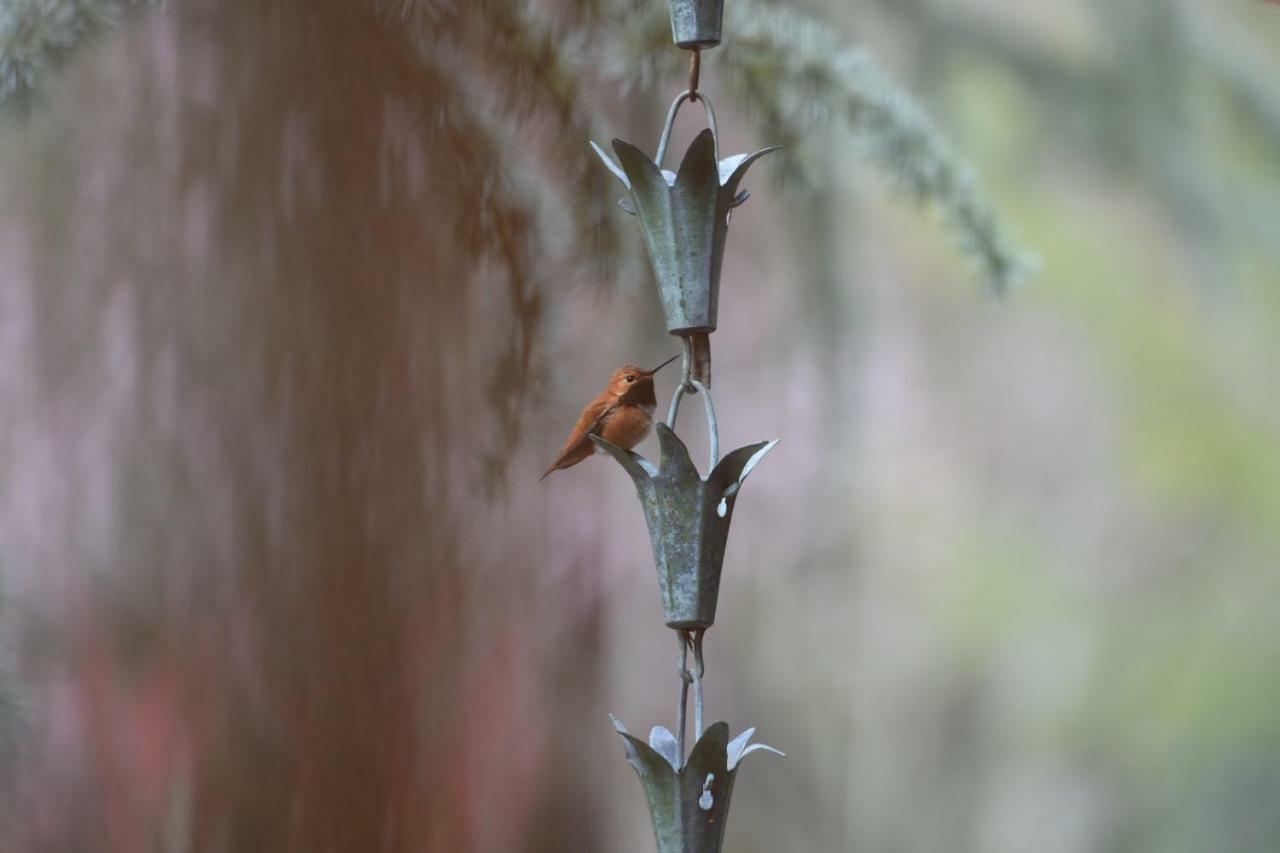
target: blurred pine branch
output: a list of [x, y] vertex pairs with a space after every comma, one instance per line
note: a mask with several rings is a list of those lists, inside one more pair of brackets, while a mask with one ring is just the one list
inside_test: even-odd
[[122, 4], [116, 0], [7, 0], [0, 4], [0, 104], [29, 96], [76, 45], [89, 35], [117, 20]]
[[[1160, 0], [1152, 5], [1097, 2], [1088, 5], [1094, 23], [1106, 33], [1109, 48], [1089, 58], [1057, 56], [1012, 26], [932, 0], [878, 0], [876, 7], [927, 45], [928, 62], [942, 67], [954, 56], [978, 54], [1005, 67], [1033, 94], [1044, 119], [1087, 155], [1129, 165], [1185, 228], [1211, 235], [1246, 214], [1232, 210], [1206, 155], [1207, 141], [1191, 101], [1202, 81], [1221, 88], [1265, 145], [1280, 141], [1280, 98], [1264, 85], [1267, 62], [1250, 38], [1179, 0]], [[564, 173], [535, 169], [524, 187], [543, 216], [569, 220], [575, 236], [552, 248], [596, 280], [607, 279], [620, 248], [618, 226], [604, 174], [569, 144], [598, 136], [602, 112], [589, 95], [597, 81], [630, 97], [679, 84], [683, 65], [672, 60], [665, 2], [632, 0], [572, 0], [534, 11], [510, 0], [485, 0], [456, 4], [425, 0], [370, 0], [333, 6], [345, 15], [373, 13], [390, 39], [409, 45], [421, 64], [435, 64], [488, 83], [452, 106], [492, 132], [503, 123], [486, 110], [519, 122], [538, 114], [555, 116], [560, 142], [540, 154]], [[846, 128], [870, 164], [917, 201], [934, 206], [991, 288], [1002, 293], [1028, 270], [978, 186], [974, 171], [954, 151], [925, 110], [837, 25], [773, 0], [732, 0], [724, 47], [715, 53], [716, 70], [759, 124], [764, 141], [784, 144], [783, 166], [803, 189], [826, 192], [827, 176], [809, 173], [824, 158], [805, 157], [805, 140], [816, 123], [834, 119]], [[79, 42], [112, 23], [141, 0], [9, 0], [0, 6], [0, 104], [28, 102]], [[510, 256], [515, 242], [554, 243], [557, 235], [531, 225], [517, 234], [493, 237]], [[497, 163], [511, 164], [528, 154], [502, 140], [486, 145]], [[290, 12], [323, 5], [274, 0], [274, 5]]]
[[[920, 39], [919, 60], [929, 68], [931, 81], [941, 84], [949, 74], [979, 62], [1003, 68], [1032, 106], [1045, 149], [1089, 161], [1091, 168], [1114, 169], [1163, 207], [1192, 244], [1206, 244], [1221, 254], [1229, 235], [1239, 235], [1266, 251], [1280, 254], [1280, 244], [1266, 230], [1280, 215], [1274, 200], [1255, 199], [1243, 204], [1240, 197], [1255, 195], [1254, 187], [1231, 184], [1223, 148], [1232, 131], [1209, 106], [1215, 94], [1242, 119], [1246, 137], [1265, 152], [1280, 144], [1280, 95], [1269, 83], [1280, 69], [1263, 48], [1266, 35], [1245, 33], [1235, 20], [1257, 9], [1205, 11], [1204, 5], [1181, 0], [1120, 1], [1088, 0], [1080, 5], [1084, 21], [1098, 33], [1087, 53], [1065, 52], [1016, 22], [937, 0], [877, 0], [872, 4], [898, 27]], [[1216, 281], [1219, 270], [1211, 263], [1200, 277]]]
[[1003, 294], [1026, 274], [1030, 266], [1003, 233], [993, 209], [980, 192], [972, 169], [957, 156], [922, 107], [893, 81], [865, 50], [848, 47], [846, 40], [827, 24], [791, 11], [750, 0], [736, 20], [737, 29], [725, 53], [725, 64], [741, 98], [757, 98], [783, 123], [803, 127], [808, 116], [829, 110], [844, 120], [867, 159], [916, 201], [935, 205], [958, 240], [960, 251], [974, 261], [993, 291]]
[[[891, 81], [866, 53], [851, 48], [826, 25], [795, 12], [741, 0], [723, 58], [738, 95], [761, 117], [774, 142], [790, 143], [794, 153], [813, 117], [833, 109], [850, 127], [872, 163], [918, 200], [935, 203], [959, 238], [961, 251], [973, 258], [995, 290], [1004, 291], [1025, 269], [999, 229], [995, 215], [977, 191], [971, 170], [957, 159], [922, 109]], [[653, 62], [672, 57], [664, 3], [578, 2], [566, 4], [554, 26], [517, 3], [489, 0], [454, 6], [411, 1], [374, 3], [374, 9], [391, 36], [408, 39], [424, 63], [450, 54], [458, 67], [493, 79], [507, 96], [490, 106], [519, 117], [539, 108], [549, 109], [566, 128], [561, 138], [587, 139], [600, 135], [583, 90], [592, 70], [583, 60], [587, 45], [618, 41], [630, 46], [602, 64], [612, 84], [640, 79], [656, 85]], [[13, 0], [0, 20], [0, 101], [31, 94], [78, 41], [116, 19], [125, 4], [115, 0]], [[571, 241], [579, 263], [609, 264], [619, 247], [603, 173], [587, 158], [563, 151], [571, 172], [558, 182], [561, 210], [571, 217], [581, 240]], [[494, 235], [507, 254], [517, 250], [511, 240], [536, 239], [535, 229], [522, 229], [522, 235]], [[498, 163], [515, 147], [487, 144]], [[474, 113], [474, 98], [462, 98], [456, 108]]]
[[[961, 253], [975, 262], [980, 274], [995, 293], [1003, 293], [1024, 277], [1030, 267], [1027, 257], [1013, 247], [979, 189], [972, 169], [955, 153], [921, 106], [889, 77], [867, 51], [856, 47], [830, 23], [783, 6], [757, 0], [737, 0], [722, 48], [716, 51], [717, 73], [723, 73], [738, 102], [746, 105], [760, 125], [762, 141], [782, 145], [784, 169], [810, 193], [830, 191], [829, 175], [812, 174], [807, 164], [826, 160], [806, 155], [805, 140], [817, 123], [833, 118], [842, 121], [865, 158], [892, 182], [918, 202], [934, 205], [957, 239]], [[670, 32], [663, 3], [648, 5], [646, 14], [632, 16], [620, 52], [606, 64], [610, 74], [620, 85], [635, 80], [643, 87], [680, 82], [670, 61]]]

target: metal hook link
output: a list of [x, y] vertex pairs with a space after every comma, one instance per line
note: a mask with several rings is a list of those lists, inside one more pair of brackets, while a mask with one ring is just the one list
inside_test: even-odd
[[685, 90], [676, 96], [669, 110], [665, 124], [659, 142], [655, 158], [656, 165], [661, 169], [666, 155], [674, 122], [680, 107], [687, 100], [695, 100], [703, 105], [708, 124], [712, 132], [715, 145], [715, 157], [718, 164], [720, 159], [718, 130], [714, 110], [710, 100], [705, 94], [689, 90]]
[[680, 401], [686, 392], [686, 387], [691, 386], [694, 392], [702, 396], [709, 434], [710, 456], [708, 474], [715, 468], [719, 461], [719, 448], [718, 425], [710, 390], [699, 381], [686, 375], [686, 379], [679, 385], [673, 395], [667, 419], [667, 426], [674, 430], [674, 425], [678, 414]]
[[687, 722], [687, 710], [689, 686], [695, 680], [688, 668], [688, 652], [692, 644], [689, 630], [681, 629], [677, 631], [680, 650], [678, 661], [678, 673], [680, 680], [677, 711], [677, 722], [676, 727], [678, 760], [681, 767], [684, 763]]
[[705, 671], [702, 648], [705, 629], [691, 631], [694, 656], [693, 685], [694, 693], [695, 725], [695, 742], [701, 738], [704, 731], [704, 698], [702, 682], [702, 677]]

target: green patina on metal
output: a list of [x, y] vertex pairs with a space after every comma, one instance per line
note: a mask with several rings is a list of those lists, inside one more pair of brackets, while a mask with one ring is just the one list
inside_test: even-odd
[[612, 143], [617, 163], [592, 141], [591, 147], [630, 193], [624, 209], [638, 216], [659, 290], [669, 334], [709, 333], [716, 329], [721, 267], [732, 209], [746, 201], [749, 194], [738, 189], [750, 166], [759, 158], [779, 148], [775, 146], [721, 160], [714, 111], [709, 98], [699, 93], [695, 98], [703, 104], [709, 126], [694, 138], [675, 173], [662, 168], [674, 120], [681, 105], [696, 96], [685, 90], [672, 103], [654, 161], [634, 144], [615, 138]]
[[722, 849], [729, 807], [738, 764], [745, 755], [758, 750], [766, 750], [781, 755], [779, 751], [763, 744], [748, 744], [755, 729], [748, 729], [730, 742], [728, 723], [715, 722], [700, 736], [685, 763], [678, 754], [674, 736], [663, 726], [653, 728], [649, 744], [630, 734], [621, 722], [612, 717], [615, 727], [624, 741], [628, 760], [640, 777], [647, 797], [659, 853], [718, 853]]
[[[652, 730], [648, 744], [630, 734], [615, 717], [614, 724], [626, 744], [627, 758], [640, 777], [646, 793], [659, 853], [721, 853], [738, 762], [749, 752], [773, 747], [749, 744], [754, 728], [730, 741], [728, 724], [719, 721], [704, 730], [703, 641], [715, 619], [723, 564], [734, 507], [745, 478], [778, 441], [763, 441], [741, 447], [720, 458], [718, 426], [711, 394], [710, 334], [716, 329], [722, 263], [732, 211], [750, 197], [738, 188], [752, 164], [777, 146], [721, 159], [715, 112], [710, 100], [698, 90], [699, 50], [719, 44], [724, 0], [670, 0], [673, 38], [678, 46], [692, 50], [689, 89], [678, 95], [670, 106], [654, 159], [629, 142], [613, 139], [616, 162], [593, 141], [592, 148], [629, 193], [619, 206], [638, 217], [670, 333], [683, 337], [683, 374], [671, 400], [667, 422], [655, 425], [662, 455], [657, 465], [596, 435], [589, 436], [597, 449], [613, 457], [633, 479], [648, 527], [666, 623], [678, 636], [676, 734], [659, 725]], [[703, 479], [674, 428], [682, 397], [688, 394], [701, 396], [705, 409], [710, 447], [709, 473]], [[674, 122], [683, 103], [702, 102], [708, 126], [694, 138], [675, 173], [663, 168]], [[685, 760], [689, 689], [693, 691], [695, 744]]]
[[764, 441], [738, 448], [719, 461], [705, 480], [699, 475], [682, 440], [665, 423], [655, 426], [661, 448], [661, 463], [658, 467], [632, 451], [625, 451], [594, 435], [590, 440], [620, 463], [633, 479], [647, 521], [667, 625], [676, 629], [706, 629], [714, 623], [723, 561], [733, 510], [741, 484], [752, 469], [778, 441]]

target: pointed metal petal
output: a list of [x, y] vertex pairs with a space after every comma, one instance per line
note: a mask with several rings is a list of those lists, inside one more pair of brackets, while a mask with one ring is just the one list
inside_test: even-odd
[[719, 183], [718, 167], [715, 158], [715, 136], [708, 127], [698, 134], [688, 148], [679, 167], [675, 180], [676, 185], [687, 187]]
[[660, 850], [705, 853], [717, 853], [722, 850], [735, 773], [727, 768], [726, 750], [729, 734], [728, 723], [718, 722], [707, 728], [695, 746], [680, 776], [680, 798], [683, 821], [682, 831], [677, 840], [681, 843], [662, 848], [660, 835]]
[[667, 183], [660, 169], [641, 149], [621, 139], [614, 139], [612, 145], [618, 157], [619, 164], [629, 180], [629, 186], [642, 216], [649, 210], [658, 210], [669, 204]]
[[732, 162], [732, 167], [726, 176], [722, 170], [721, 174], [721, 183], [728, 195], [732, 197], [736, 195], [738, 185], [752, 164], [761, 157], [775, 151], [780, 150], [781, 146], [774, 145], [746, 155], [738, 155], [721, 162], [721, 168]]
[[627, 472], [631, 476], [638, 488], [657, 475], [657, 469], [650, 462], [634, 452], [624, 450], [596, 435], [589, 435], [590, 439], [596, 446], [615, 459]]
[[674, 478], [681, 480], [701, 479], [690, 457], [686, 446], [670, 427], [662, 423], [658, 423], [655, 428], [661, 448], [660, 476]]
[[673, 785], [677, 779], [676, 772], [667, 759], [643, 741], [624, 730], [619, 730], [619, 734], [623, 739], [628, 761], [642, 778], [647, 786], [651, 784], [666, 785]]
[[[739, 761], [747, 755], [760, 750], [767, 751], [782, 757], [786, 757], [785, 753], [769, 745], [761, 743], [751, 745], [745, 749], [739, 759]], [[735, 762], [730, 767], [736, 766], [737, 762]]]
[[691, 779], [696, 780], [697, 785], [701, 786], [705, 774], [710, 772], [720, 774], [727, 771], [727, 747], [729, 739], [729, 727], [727, 722], [720, 721], [714, 723], [707, 728], [694, 746], [683, 773]]
[[679, 770], [681, 757], [675, 736], [665, 727], [660, 725], [654, 727], [650, 732], [649, 745], [669, 762], [674, 770]]
[[[644, 788], [660, 850], [682, 851], [679, 844], [682, 834], [682, 818], [684, 811], [681, 800], [682, 778], [665, 757], [643, 742], [626, 732], [624, 727], [615, 719], [614, 724], [624, 741], [628, 761], [636, 771]], [[676, 846], [663, 846], [664, 840], [675, 840]]]
[[718, 174], [721, 185], [725, 185], [739, 165], [748, 158], [748, 154], [744, 153], [728, 157], [719, 161], [718, 166]]
[[[718, 281], [727, 227], [719, 198], [720, 188], [715, 156], [715, 136], [709, 128], [699, 133], [687, 149], [670, 192], [672, 237], [678, 265], [675, 271], [674, 285], [680, 292], [676, 298], [687, 323], [714, 327], [714, 313], [710, 307], [718, 301]], [[708, 306], [705, 312], [700, 309], [704, 303]]]
[[618, 164], [613, 161], [594, 141], [590, 141], [590, 146], [609, 170], [619, 179], [628, 190], [631, 188], [631, 183], [626, 174]]
[[728, 769], [732, 770], [736, 765], [742, 755], [755, 731], [754, 726], [747, 729], [729, 743], [727, 747], [727, 753]]
[[776, 440], [760, 442], [739, 448], [724, 456], [708, 477], [708, 485], [715, 492], [719, 492], [727, 497], [737, 493], [735, 486], [739, 486], [753, 469], [762, 459], [780, 440]]
[[751, 455], [746, 464], [742, 469], [737, 478], [739, 483], [743, 483], [749, 475], [766, 454], [774, 448], [780, 441], [780, 439], [775, 439], [770, 441], [762, 448]]

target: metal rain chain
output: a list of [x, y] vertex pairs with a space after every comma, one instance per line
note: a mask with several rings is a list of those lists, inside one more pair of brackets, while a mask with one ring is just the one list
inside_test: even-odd
[[[738, 188], [750, 165], [777, 146], [721, 159], [715, 113], [709, 98], [698, 90], [701, 50], [720, 43], [723, 0], [669, 0], [674, 43], [691, 52], [689, 88], [673, 100], [653, 160], [634, 144], [613, 139], [616, 162], [592, 141], [595, 152], [629, 192], [619, 206], [639, 219], [669, 331], [683, 340], [683, 375], [671, 401], [667, 421], [656, 426], [661, 449], [660, 465], [593, 435], [590, 440], [619, 463], [634, 480], [649, 530], [667, 626], [677, 631], [679, 685], [675, 734], [662, 726], [653, 727], [648, 743], [630, 734], [618, 719], [613, 720], [646, 791], [659, 853], [718, 853], [722, 848], [730, 797], [740, 759], [754, 750], [775, 750], [762, 744], [749, 745], [754, 728], [730, 740], [728, 723], [718, 721], [704, 728], [703, 637], [714, 622], [723, 560], [734, 506], [744, 479], [777, 441], [757, 442], [720, 456], [717, 424], [711, 393], [710, 334], [716, 330], [720, 275], [731, 211], [749, 198]], [[682, 397], [688, 393], [702, 396], [710, 439], [709, 475], [702, 479], [674, 428]], [[692, 141], [675, 173], [662, 168], [678, 110], [690, 101], [702, 104], [708, 126]], [[686, 755], [685, 742], [689, 686], [693, 686], [695, 744]]]

